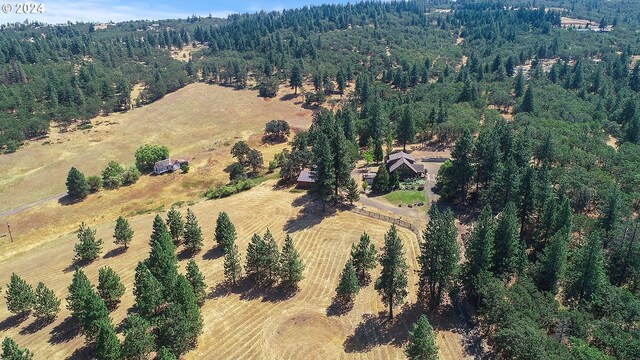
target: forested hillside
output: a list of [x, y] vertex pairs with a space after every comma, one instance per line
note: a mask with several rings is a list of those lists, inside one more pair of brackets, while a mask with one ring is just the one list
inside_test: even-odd
[[[0, 62], [1, 66], [0, 105], [0, 147], [13, 152], [23, 140], [46, 135], [51, 121], [57, 122], [64, 128], [74, 122], [83, 122], [101, 114], [128, 110], [133, 106], [148, 103], [193, 81], [186, 63], [170, 58], [169, 48], [181, 48], [193, 40], [190, 21], [134, 22], [109, 25], [100, 29], [92, 24], [70, 24], [63, 26], [49, 26], [38, 23], [4, 26], [0, 34]], [[131, 91], [134, 84], [146, 84], [145, 91], [136, 99], [131, 99]], [[199, 19], [201, 26], [217, 26], [222, 19]]]
[[[194, 17], [187, 20], [123, 23], [100, 30], [89, 24], [49, 27], [35, 24], [6, 27], [0, 33], [1, 92], [0, 146], [13, 151], [23, 140], [46, 134], [50, 120], [64, 125], [114, 111], [125, 111], [131, 106], [130, 93], [133, 84], [146, 84], [139, 103], [148, 103], [195, 80], [242, 88], [255, 87], [264, 96], [275, 96], [278, 86], [290, 86], [304, 93], [306, 105], [320, 110], [310, 133], [300, 133], [283, 160], [281, 175], [286, 180], [314, 161], [317, 165], [322, 200], [330, 204], [349, 184], [349, 166], [360, 153], [371, 151], [379, 162], [385, 145], [424, 142], [453, 145], [452, 159], [444, 164], [438, 176], [441, 204], [476, 222], [465, 240], [466, 260], [450, 289], [477, 309], [477, 322], [492, 351], [502, 358], [529, 359], [640, 359], [640, 237], [637, 214], [640, 207], [640, 111], [638, 107], [640, 87], [640, 6], [637, 2], [576, 0], [529, 3], [460, 1], [368, 2], [351, 5], [328, 5], [277, 12], [230, 16], [227, 20]], [[193, 42], [205, 45], [188, 63], [172, 59], [168, 50]], [[564, 28], [563, 17], [586, 19], [599, 25], [591, 29]], [[325, 96], [343, 94], [335, 115]], [[432, 218], [450, 215], [433, 211]]]

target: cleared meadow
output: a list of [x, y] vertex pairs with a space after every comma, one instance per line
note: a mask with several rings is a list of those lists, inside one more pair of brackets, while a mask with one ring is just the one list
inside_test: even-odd
[[[382, 245], [384, 233], [389, 229], [390, 224], [347, 212], [327, 215], [304, 194], [287, 190], [273, 190], [274, 182], [267, 182], [249, 191], [221, 200], [200, 202], [192, 206], [204, 233], [206, 247], [195, 257], [210, 289], [210, 295], [202, 309], [205, 327], [197, 348], [186, 355], [190, 359], [286, 359], [309, 358], [404, 359], [401, 346], [411, 323], [417, 318], [418, 312], [416, 308], [397, 309], [397, 318], [392, 323], [386, 320], [386, 309], [371, 284], [361, 290], [351, 311], [343, 315], [335, 314], [331, 306], [340, 272], [349, 255], [351, 243], [358, 241], [360, 233], [367, 230], [378, 249]], [[250, 237], [255, 232], [262, 234], [269, 227], [282, 247], [285, 232], [290, 232], [306, 265], [305, 278], [300, 285], [300, 291], [288, 298], [280, 290], [256, 288], [243, 284], [232, 290], [220, 285], [223, 279], [222, 256], [214, 247], [213, 235], [216, 215], [223, 210], [228, 212], [238, 231], [238, 244], [243, 256]], [[11, 272], [15, 272], [34, 285], [40, 280], [54, 290], [59, 298], [64, 299], [72, 276], [72, 249], [77, 237], [71, 233], [62, 236], [35, 251], [24, 253], [2, 262], [0, 266], [0, 283], [7, 283]], [[3, 298], [0, 302], [0, 331], [31, 349], [37, 358], [84, 358], [89, 354], [80, 335], [74, 336], [72, 323], [68, 320], [69, 312], [64, 308], [55, 322], [41, 329], [32, 327], [33, 317], [19, 324], [7, 311]], [[121, 304], [112, 314], [113, 323], [119, 324], [135, 301], [132, 294], [134, 270], [138, 261], [146, 258], [153, 214], [134, 216], [129, 220], [136, 233], [131, 247], [126, 253], [120, 253], [112, 242], [113, 220], [97, 226], [98, 234], [105, 242], [103, 256], [84, 270], [95, 285], [99, 267], [110, 266], [120, 275], [127, 289]], [[465, 357], [460, 335], [453, 331], [454, 323], [446, 319], [433, 319], [442, 358], [457, 359]], [[414, 233], [399, 228], [409, 266], [409, 305], [415, 302], [417, 258], [419, 249]], [[182, 258], [180, 265], [183, 271], [187, 260]], [[372, 279], [377, 278], [379, 268], [372, 273]]]
[[[235, 90], [219, 86], [198, 83], [189, 85], [152, 104], [123, 113], [114, 114], [94, 119], [92, 128], [61, 133], [54, 129], [48, 138], [32, 142], [12, 154], [0, 155], [0, 164], [4, 170], [0, 174], [0, 212], [34, 202], [66, 191], [65, 182], [67, 173], [73, 165], [87, 175], [99, 174], [111, 159], [127, 165], [134, 163], [134, 151], [144, 143], [162, 144], [169, 147], [172, 157], [189, 159], [192, 170], [187, 174], [170, 174], [162, 176], [143, 176], [137, 184], [115, 190], [101, 191], [70, 207], [65, 201], [51, 201], [0, 219], [3, 223], [10, 222], [15, 242], [11, 244], [4, 223], [0, 230], [0, 260], [39, 245], [58, 235], [74, 230], [82, 220], [92, 225], [110, 220], [120, 214], [127, 215], [167, 208], [175, 202], [198, 199], [207, 187], [221, 185], [229, 180], [224, 170], [233, 160], [228, 152], [234, 142], [243, 139], [263, 152], [265, 164], [287, 144], [269, 145], [261, 144], [261, 136], [265, 123], [273, 119], [285, 119], [292, 127], [306, 129], [311, 123], [312, 111], [300, 108], [301, 97], [290, 100], [257, 98], [257, 91]], [[287, 95], [290, 89], [284, 88], [282, 94]]]

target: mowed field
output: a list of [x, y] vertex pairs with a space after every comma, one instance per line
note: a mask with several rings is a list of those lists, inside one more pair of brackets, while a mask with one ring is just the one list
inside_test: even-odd
[[[393, 322], [388, 322], [386, 309], [371, 284], [361, 290], [351, 311], [343, 315], [336, 313], [331, 306], [340, 272], [348, 258], [351, 245], [365, 229], [379, 249], [382, 245], [384, 233], [389, 229], [390, 224], [347, 212], [327, 214], [305, 194], [284, 189], [274, 190], [274, 182], [266, 182], [251, 190], [225, 199], [199, 202], [192, 206], [204, 233], [206, 247], [195, 257], [210, 289], [210, 295], [203, 307], [204, 331], [198, 340], [198, 347], [184, 357], [191, 359], [403, 359], [402, 345], [406, 338], [407, 331], [419, 314], [419, 310], [411, 306], [396, 309], [397, 317]], [[301, 282], [299, 291], [289, 298], [277, 289], [254, 288], [245, 283], [232, 291], [223, 285], [223, 257], [214, 249], [213, 232], [218, 211], [227, 211], [238, 232], [238, 244], [244, 259], [247, 244], [252, 233], [262, 234], [268, 227], [282, 247], [285, 233], [290, 232], [306, 266], [305, 279]], [[17, 255], [0, 263], [0, 283], [7, 284], [11, 272], [15, 272], [34, 285], [41, 281], [54, 290], [59, 298], [64, 299], [72, 276], [73, 245], [77, 240], [72, 232], [34, 250]], [[75, 335], [68, 311], [64, 308], [55, 322], [41, 329], [32, 327], [33, 317], [19, 324], [8, 312], [3, 298], [0, 302], [0, 333], [14, 338], [18, 343], [31, 349], [37, 358], [61, 359], [68, 358], [87, 358], [90, 352], [83, 348], [84, 340], [81, 335]], [[134, 271], [137, 262], [147, 257], [153, 213], [129, 218], [135, 233], [132, 245], [126, 253], [119, 253], [112, 241], [113, 220], [97, 226], [97, 235], [105, 241], [103, 257], [84, 269], [92, 282], [97, 283], [98, 268], [109, 265], [120, 275], [127, 289], [121, 305], [111, 314], [115, 324], [120, 324], [135, 301], [132, 294]], [[429, 317], [436, 329], [441, 359], [459, 359], [465, 357], [461, 336], [453, 330], [455, 321]], [[409, 266], [409, 305], [415, 302], [417, 258], [419, 249], [415, 235], [408, 230], [399, 228]], [[372, 279], [378, 278], [379, 268], [372, 272]], [[182, 258], [180, 265], [183, 272], [187, 260]]]
[[[219, 86], [199, 83], [189, 85], [152, 104], [123, 113], [114, 114], [94, 119], [92, 128], [61, 133], [54, 128], [48, 138], [32, 142], [12, 154], [0, 155], [0, 164], [4, 170], [0, 174], [0, 212], [30, 204], [66, 191], [65, 182], [67, 173], [73, 165], [87, 175], [99, 175], [109, 161], [114, 160], [126, 165], [134, 164], [134, 150], [146, 143], [168, 145], [172, 157], [188, 159], [192, 165], [189, 174], [170, 174], [162, 176], [142, 176], [136, 184], [116, 190], [104, 190], [90, 196], [80, 203], [69, 205], [63, 201], [48, 201], [18, 213], [0, 218], [3, 224], [0, 228], [0, 260], [39, 245], [59, 235], [74, 230], [81, 221], [93, 224], [110, 221], [118, 216], [169, 208], [176, 201], [198, 200], [208, 187], [221, 185], [228, 181], [228, 175], [223, 171], [233, 160], [229, 152], [231, 145], [242, 138], [263, 152], [265, 163], [272, 159], [275, 153], [282, 150], [286, 144], [271, 145], [261, 144], [261, 136], [265, 123], [274, 119], [285, 119], [293, 128], [306, 129], [311, 125], [312, 112], [299, 107], [303, 97], [287, 100], [258, 98], [257, 91], [243, 90], [239, 91]], [[4, 224], [10, 222], [15, 243], [11, 243]], [[292, 91], [285, 87], [281, 93], [285, 95]]]

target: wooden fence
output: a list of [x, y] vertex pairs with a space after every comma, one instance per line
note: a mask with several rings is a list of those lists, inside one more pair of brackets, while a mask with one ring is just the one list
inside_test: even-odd
[[350, 211], [360, 215], [366, 216], [375, 219], [377, 219], [394, 224], [401, 227], [411, 230], [416, 236], [419, 242], [421, 240], [420, 229], [413, 224], [403, 220], [390, 217], [382, 214], [376, 213], [359, 208], [351, 208]]

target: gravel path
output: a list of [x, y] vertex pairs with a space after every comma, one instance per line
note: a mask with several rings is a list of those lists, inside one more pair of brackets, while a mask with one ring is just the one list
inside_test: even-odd
[[23, 205], [19, 207], [2, 212], [0, 212], [0, 218], [7, 217], [15, 214], [32, 207], [38, 205], [46, 203], [52, 201], [56, 201], [62, 198], [68, 194], [65, 192], [48, 197], [29, 204]]

